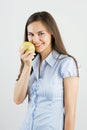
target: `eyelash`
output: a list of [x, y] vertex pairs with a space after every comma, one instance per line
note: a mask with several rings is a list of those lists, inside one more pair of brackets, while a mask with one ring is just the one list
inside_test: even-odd
[[45, 33], [42, 32], [37, 35], [43, 35]]
[[[45, 33], [41, 32], [37, 34], [39, 35], [37, 36], [41, 36]], [[32, 36], [31, 37], [35, 35], [31, 33], [28, 33], [28, 36]]]
[[33, 34], [29, 33], [28, 36], [33, 36]]

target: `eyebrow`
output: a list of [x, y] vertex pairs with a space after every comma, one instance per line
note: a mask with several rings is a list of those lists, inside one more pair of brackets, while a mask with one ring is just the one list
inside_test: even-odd
[[[44, 30], [40, 30], [42, 31], [38, 31], [37, 33], [41, 33], [46, 31]], [[34, 33], [31, 32], [27, 32], [32, 34]]]

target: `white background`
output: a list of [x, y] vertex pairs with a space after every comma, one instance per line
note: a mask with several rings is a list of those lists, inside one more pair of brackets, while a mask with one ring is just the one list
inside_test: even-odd
[[86, 0], [56, 0], [42, 0], [10, 0], [0, 0], [0, 130], [19, 130], [19, 128], [24, 118], [27, 108], [27, 99], [23, 104], [19, 105], [16, 105], [13, 101], [13, 92], [15, 81], [17, 77], [19, 70], [20, 62], [18, 49], [23, 40], [24, 30], [25, 24], [28, 18], [31, 14], [35, 12], [44, 10], [45, 11], [49, 11], [54, 17], [58, 25], [65, 45], [69, 53], [75, 57], [81, 65], [80, 77], [79, 84], [79, 90], [77, 104], [76, 125], [76, 130], [86, 130], [87, 128], [87, 100], [86, 102], [87, 96], [87, 57], [86, 59], [87, 53], [87, 12], [87, 4]]

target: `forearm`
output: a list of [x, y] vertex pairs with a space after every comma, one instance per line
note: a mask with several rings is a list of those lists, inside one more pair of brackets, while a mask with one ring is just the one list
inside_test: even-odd
[[18, 104], [22, 103], [26, 96], [27, 91], [28, 87], [28, 83], [31, 69], [31, 67], [26, 65], [24, 67], [21, 75], [15, 86], [14, 91], [14, 101], [17, 105]]
[[74, 130], [75, 122], [75, 114], [66, 114], [65, 117], [65, 127], [64, 125], [65, 129], [63, 130]]

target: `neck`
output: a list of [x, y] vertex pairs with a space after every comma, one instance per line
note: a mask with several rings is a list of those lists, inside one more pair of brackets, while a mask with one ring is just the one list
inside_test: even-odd
[[53, 51], [51, 50], [53, 49], [49, 50], [40, 54], [41, 56], [41, 61], [42, 61]]

